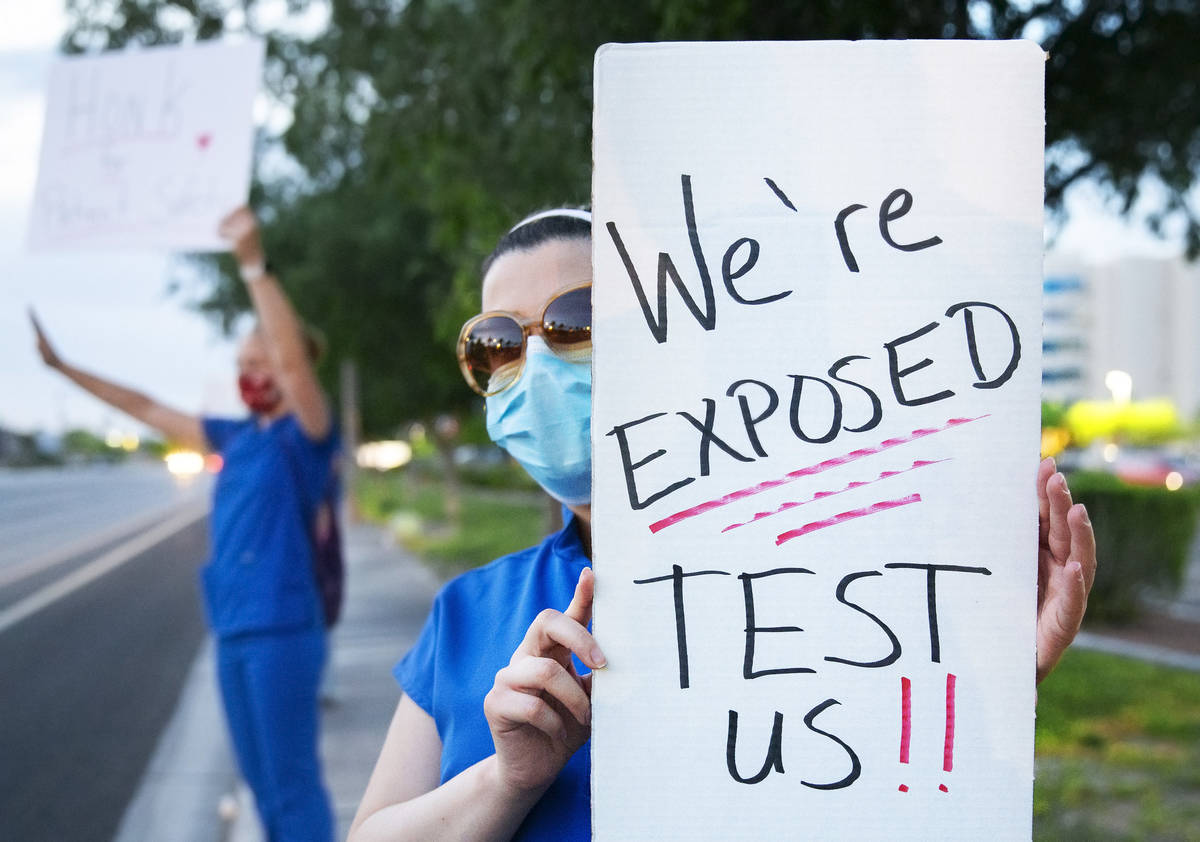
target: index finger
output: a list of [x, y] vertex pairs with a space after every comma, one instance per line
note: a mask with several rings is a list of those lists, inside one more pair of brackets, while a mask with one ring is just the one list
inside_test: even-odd
[[581, 573], [570, 604], [564, 611], [565, 615], [586, 628], [591, 619], [595, 580], [593, 571], [589, 568], [584, 568]]
[[1056, 471], [1056, 465], [1054, 459], [1049, 457], [1041, 461], [1038, 469], [1036, 482], [1039, 513], [1039, 540], [1042, 545], [1046, 544], [1049, 535], [1050, 503], [1047, 491], [1047, 484]]
[[546, 609], [540, 613], [528, 629], [524, 638], [513, 655], [512, 663], [525, 656], [552, 657], [565, 667], [569, 666], [572, 653], [592, 669], [602, 668], [606, 663], [603, 653], [585, 627], [567, 615], [552, 609]]

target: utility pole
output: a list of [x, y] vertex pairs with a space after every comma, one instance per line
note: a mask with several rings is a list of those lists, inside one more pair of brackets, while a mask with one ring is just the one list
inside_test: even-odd
[[359, 394], [358, 371], [356, 363], [353, 359], [345, 358], [340, 363], [339, 382], [341, 417], [340, 423], [344, 450], [344, 456], [342, 464], [342, 478], [345, 490], [343, 518], [346, 522], [360, 520], [355, 493], [357, 469], [356, 455], [361, 435], [361, 417], [359, 405]]

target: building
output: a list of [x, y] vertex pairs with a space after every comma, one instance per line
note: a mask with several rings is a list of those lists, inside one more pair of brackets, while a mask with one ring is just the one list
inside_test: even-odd
[[1107, 372], [1121, 369], [1132, 377], [1132, 399], [1167, 398], [1175, 403], [1182, 417], [1193, 418], [1200, 410], [1200, 264], [1189, 264], [1180, 259], [1129, 258], [1094, 266], [1061, 258], [1049, 258], [1046, 265], [1044, 288], [1043, 390], [1046, 400], [1066, 402], [1079, 399], [1109, 399], [1111, 394], [1104, 384]]

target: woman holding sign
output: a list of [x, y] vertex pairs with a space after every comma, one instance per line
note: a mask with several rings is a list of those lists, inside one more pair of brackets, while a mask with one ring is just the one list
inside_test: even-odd
[[238, 354], [239, 389], [250, 414], [240, 420], [191, 416], [63, 361], [34, 318], [40, 355], [47, 364], [96, 397], [187, 447], [217, 450], [225, 461], [215, 487], [211, 516], [212, 558], [201, 573], [208, 620], [215, 637], [219, 684], [240, 768], [254, 795], [269, 840], [273, 842], [329, 842], [333, 834], [331, 810], [317, 758], [318, 686], [326, 652], [325, 620], [314, 577], [311, 526], [329, 484], [338, 443], [328, 407], [313, 370], [316, 346], [306, 335], [283, 290], [267, 268], [254, 215], [244, 206], [223, 220], [220, 233], [230, 239], [259, 322], [243, 342]]
[[[573, 514], [561, 531], [534, 546], [452, 580], [439, 594], [418, 642], [394, 672], [404, 691], [350, 833], [350, 840], [585, 840], [590, 838], [589, 786], [590, 672], [605, 667], [605, 655], [588, 630], [595, 582], [590, 568], [591, 268], [590, 215], [581, 210], [561, 209], [532, 215], [507, 233], [483, 266], [483, 314], [467, 322], [459, 338], [459, 360], [469, 386], [487, 399], [488, 434]], [[1095, 566], [1094, 541], [1083, 505], [1072, 505], [1065, 481], [1047, 459], [1037, 474], [1041, 527], [1038, 680], [1053, 667], [1079, 628]]]

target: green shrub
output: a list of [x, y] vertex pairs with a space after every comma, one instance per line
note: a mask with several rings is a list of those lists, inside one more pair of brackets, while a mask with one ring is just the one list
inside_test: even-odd
[[506, 458], [503, 462], [491, 464], [476, 464], [460, 466], [459, 475], [463, 484], [482, 488], [505, 489], [514, 489], [529, 492], [537, 492], [540, 486], [512, 459]]
[[1089, 618], [1118, 622], [1131, 620], [1138, 613], [1138, 597], [1146, 587], [1177, 591], [1181, 584], [1189, 549], [1200, 513], [1200, 492], [1194, 489], [1171, 491], [1162, 486], [1148, 487], [1130, 485], [1107, 473], [1079, 471], [1070, 478], [1073, 499], [1086, 505], [1096, 534], [1098, 565], [1095, 583], [1089, 600], [1088, 613]]
[[407, 548], [418, 554], [444, 578], [536, 543], [546, 534], [548, 509], [546, 496], [523, 488], [477, 487], [465, 483], [460, 490], [461, 513], [457, 519], [447, 514], [445, 487], [439, 475], [431, 470], [429, 476], [410, 467], [384, 473], [360, 472], [356, 484], [356, 496], [359, 510], [366, 519], [389, 527]]

